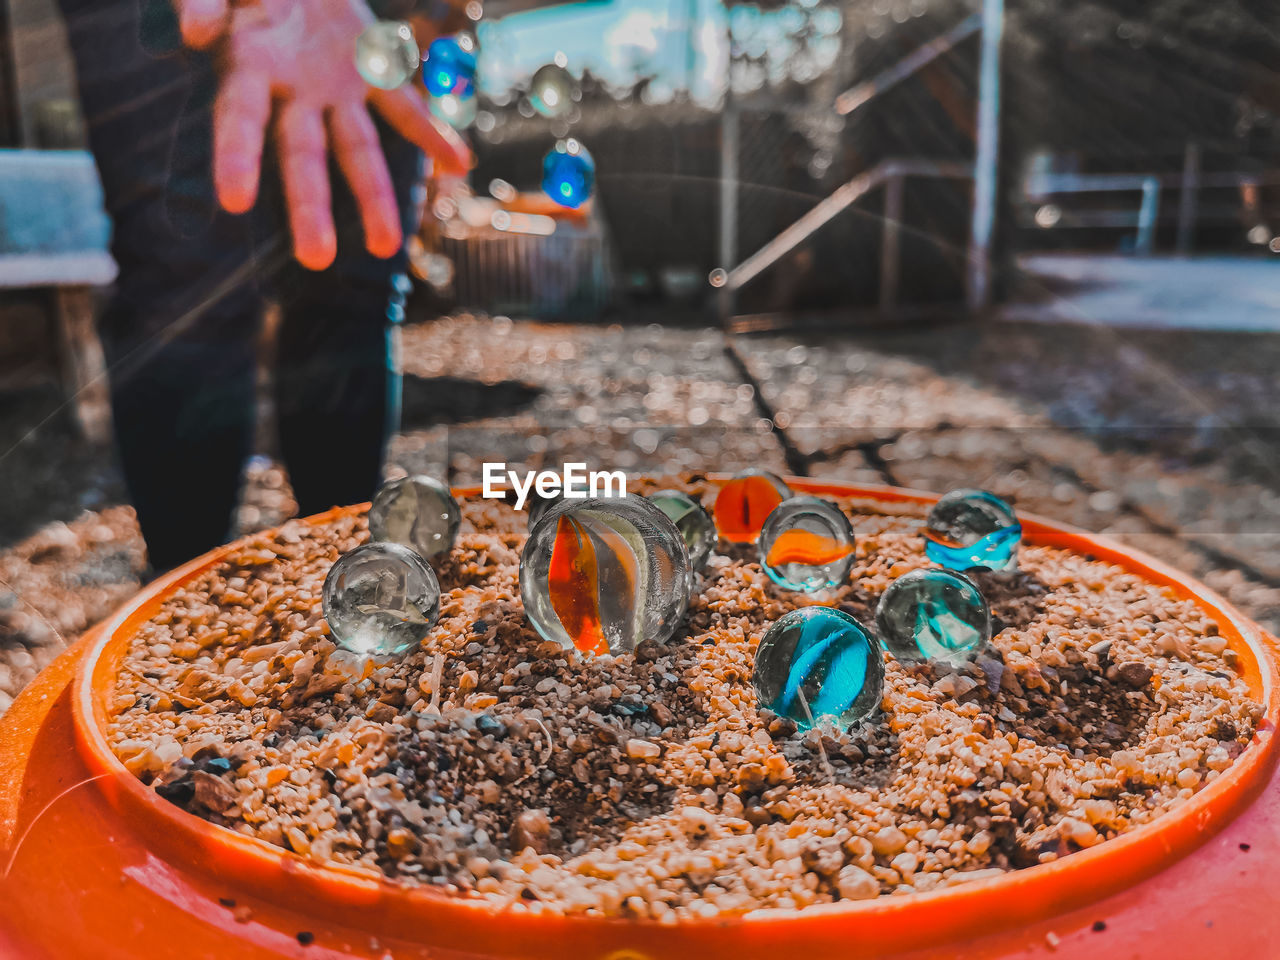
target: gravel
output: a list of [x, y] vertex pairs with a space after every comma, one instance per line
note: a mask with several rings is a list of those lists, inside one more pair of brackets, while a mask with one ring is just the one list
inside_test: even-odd
[[[1051, 548], [1024, 548], [1018, 574], [979, 576], [999, 631], [981, 660], [958, 671], [888, 661], [881, 713], [845, 734], [806, 732], [760, 708], [750, 682], [754, 647], [772, 619], [810, 600], [771, 585], [747, 550], [722, 543], [691, 605], [687, 627], [664, 646], [645, 641], [633, 654], [585, 660], [539, 638], [524, 622], [517, 579], [524, 518], [499, 502], [468, 501], [458, 546], [440, 568], [443, 615], [419, 650], [400, 660], [360, 661], [335, 649], [320, 610], [320, 586], [331, 561], [366, 538], [364, 517], [352, 515], [318, 527], [296, 521], [244, 543], [227, 561], [174, 595], [134, 639], [116, 687], [108, 737], [126, 766], [162, 795], [211, 821], [312, 858], [531, 911], [674, 919], [924, 891], [1045, 862], [1097, 844], [1173, 809], [1226, 770], [1248, 742], [1260, 715], [1214, 625], [1188, 602], [1109, 565]], [[878, 595], [900, 574], [925, 565], [918, 511], [888, 514], [875, 502], [841, 500], [859, 535], [857, 566], [829, 601], [868, 622]], [[707, 482], [686, 476], [685, 487], [710, 502]]]

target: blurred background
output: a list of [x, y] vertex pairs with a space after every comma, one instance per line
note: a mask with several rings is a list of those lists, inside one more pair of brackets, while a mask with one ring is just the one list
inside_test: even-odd
[[[486, 459], [538, 469], [573, 460], [635, 472], [736, 470], [747, 466], [936, 490], [984, 486], [1025, 509], [1109, 534], [1200, 575], [1273, 630], [1280, 629], [1280, 234], [1280, 9], [1250, 0], [800, 0], [741, 4], [714, 0], [599, 0], [551, 5], [514, 0], [472, 0], [465, 9], [480, 57], [475, 96], [435, 104], [472, 142], [480, 162], [465, 184], [425, 183], [423, 226], [410, 243], [414, 287], [399, 334], [404, 406], [386, 472], [425, 472], [473, 483]], [[95, 170], [88, 154], [62, 25], [51, 0], [0, 2], [0, 323], [0, 708], [69, 641], [137, 589], [146, 559], [113, 457], [95, 312], [115, 273]], [[274, 317], [264, 317], [260, 448], [246, 465], [240, 531], [276, 524], [296, 510], [273, 446], [267, 373]], [[588, 146], [596, 162], [595, 196], [572, 211], [540, 193], [543, 154], [567, 136]], [[543, 109], [549, 74], [567, 106]]]

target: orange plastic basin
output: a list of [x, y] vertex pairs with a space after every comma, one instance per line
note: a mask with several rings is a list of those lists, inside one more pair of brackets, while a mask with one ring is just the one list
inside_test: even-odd
[[[1279, 651], [1272, 640], [1212, 591], [1150, 557], [1062, 525], [1022, 516], [1026, 541], [1069, 548], [1124, 567], [1199, 604], [1240, 656], [1241, 670], [1266, 712], [1256, 737], [1226, 773], [1164, 817], [1089, 850], [993, 879], [927, 893], [673, 924], [543, 915], [396, 885], [341, 868], [323, 868], [274, 846], [208, 823], [159, 798], [128, 773], [109, 750], [101, 727], [118, 662], [135, 630], [177, 586], [220, 559], [224, 547], [156, 581], [47, 668], [0, 719], [0, 958], [291, 957], [574, 960], [759, 960], [884, 957], [899, 960], [984, 960], [1042, 955], [1079, 960], [1190, 960], [1280, 957], [1280, 912], [1273, 871], [1280, 860], [1280, 788], [1275, 731], [1280, 714]], [[791, 480], [793, 489], [898, 502], [933, 500], [929, 495], [891, 488]]]

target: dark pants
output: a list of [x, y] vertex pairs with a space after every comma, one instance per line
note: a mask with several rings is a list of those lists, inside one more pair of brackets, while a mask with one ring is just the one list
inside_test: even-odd
[[[211, 116], [216, 79], [207, 56], [178, 49], [170, 8], [136, 0], [61, 0], [77, 65], [82, 103], [114, 230], [112, 250], [120, 269], [116, 292], [99, 325], [110, 373], [115, 430], [126, 481], [155, 568], [169, 568], [226, 540], [254, 430], [257, 343], [264, 297], [278, 298], [282, 309], [274, 381], [280, 447], [302, 514], [369, 498], [378, 483], [386, 440], [398, 414], [399, 381], [389, 366], [388, 327], [401, 317], [405, 290], [404, 255], [382, 261], [367, 254], [354, 202], [336, 170], [332, 175], [339, 250], [335, 264], [324, 272], [309, 272], [294, 264], [276, 172], [268, 155], [259, 203], [248, 215], [232, 216], [215, 206], [211, 181]], [[417, 148], [380, 126], [407, 233], [413, 229], [414, 191], [423, 161]]]

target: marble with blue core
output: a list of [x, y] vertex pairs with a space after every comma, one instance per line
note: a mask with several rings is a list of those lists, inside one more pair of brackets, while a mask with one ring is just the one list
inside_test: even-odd
[[587, 148], [574, 138], [560, 141], [544, 156], [543, 167], [542, 187], [547, 196], [562, 206], [575, 209], [590, 199], [594, 191], [595, 179], [595, 162]]
[[762, 706], [794, 721], [804, 730], [819, 725], [845, 728], [873, 713], [882, 700], [885, 667], [880, 645], [872, 633], [849, 614], [829, 607], [811, 606], [787, 613], [771, 625], [757, 647], [752, 680]]
[[926, 554], [931, 561], [952, 570], [984, 568], [996, 571], [1015, 569], [1022, 528], [1012, 508], [1002, 499], [987, 491], [963, 489], [950, 492], [939, 500], [930, 512], [924, 530]]
[[977, 585], [963, 574], [943, 569], [929, 568], [910, 571], [893, 581], [882, 596], [876, 611], [876, 629], [880, 640], [895, 658], [902, 661], [929, 661], [955, 665], [975, 659], [991, 638], [991, 620], [988, 605]]
[[450, 94], [464, 100], [473, 94], [476, 69], [476, 57], [474, 53], [464, 48], [456, 38], [445, 36], [433, 40], [423, 61], [423, 82], [429, 92], [436, 97], [442, 97]]

